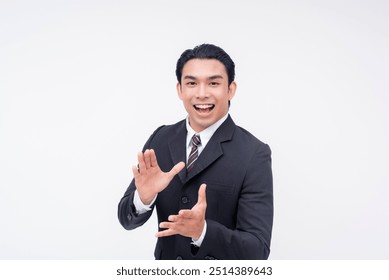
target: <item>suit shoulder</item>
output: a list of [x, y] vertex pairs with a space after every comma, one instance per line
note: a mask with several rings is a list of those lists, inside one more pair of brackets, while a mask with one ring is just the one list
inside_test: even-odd
[[263, 142], [247, 130], [239, 126], [236, 126], [235, 133], [234, 137], [241, 143], [245, 146], [250, 148], [251, 150], [260, 151], [266, 151], [270, 152], [270, 148], [268, 144]]
[[185, 127], [185, 119], [174, 124], [164, 125], [162, 125], [155, 130], [153, 134], [154, 135], [162, 136], [163, 135], [168, 134], [170, 135], [175, 132], [183, 126]]
[[163, 139], [167, 140], [168, 139], [173, 135], [177, 133], [182, 127], [185, 127], [185, 120], [169, 125], [162, 125], [157, 128], [151, 135], [148, 140], [145, 146], [150, 147], [151, 144], [156, 141], [160, 142]]

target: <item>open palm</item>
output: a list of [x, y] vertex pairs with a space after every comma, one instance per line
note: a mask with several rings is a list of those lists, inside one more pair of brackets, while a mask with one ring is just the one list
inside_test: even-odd
[[135, 180], [135, 184], [140, 198], [145, 205], [149, 205], [156, 195], [167, 187], [172, 179], [176, 175], [184, 168], [185, 164], [184, 162], [180, 162], [173, 167], [169, 172], [163, 172], [160, 168], [158, 164], [155, 152], [153, 149], [147, 149], [144, 153], [140, 152], [138, 154], [138, 159], [139, 167], [133, 166], [132, 169], [134, 176]]

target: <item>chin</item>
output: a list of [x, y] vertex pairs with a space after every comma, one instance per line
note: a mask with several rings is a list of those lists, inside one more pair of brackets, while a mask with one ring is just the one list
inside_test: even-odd
[[196, 120], [195, 123], [196, 128], [198, 131], [199, 132], [207, 128], [213, 124], [215, 122], [211, 120], [199, 120], [201, 121]]

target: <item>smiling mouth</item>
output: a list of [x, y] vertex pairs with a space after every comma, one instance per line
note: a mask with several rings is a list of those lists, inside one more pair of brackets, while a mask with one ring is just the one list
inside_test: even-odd
[[200, 104], [196, 105], [193, 105], [194, 109], [198, 112], [203, 113], [207, 113], [213, 110], [215, 106], [216, 105], [210, 104]]

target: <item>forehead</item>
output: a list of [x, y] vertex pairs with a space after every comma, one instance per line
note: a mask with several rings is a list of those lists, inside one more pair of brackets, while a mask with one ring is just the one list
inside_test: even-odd
[[192, 59], [185, 63], [185, 64], [182, 71], [182, 77], [184, 77], [188, 75], [200, 78], [203, 77], [209, 77], [213, 76], [218, 75], [225, 77], [227, 77], [227, 73], [225, 67], [221, 62], [216, 59]]

